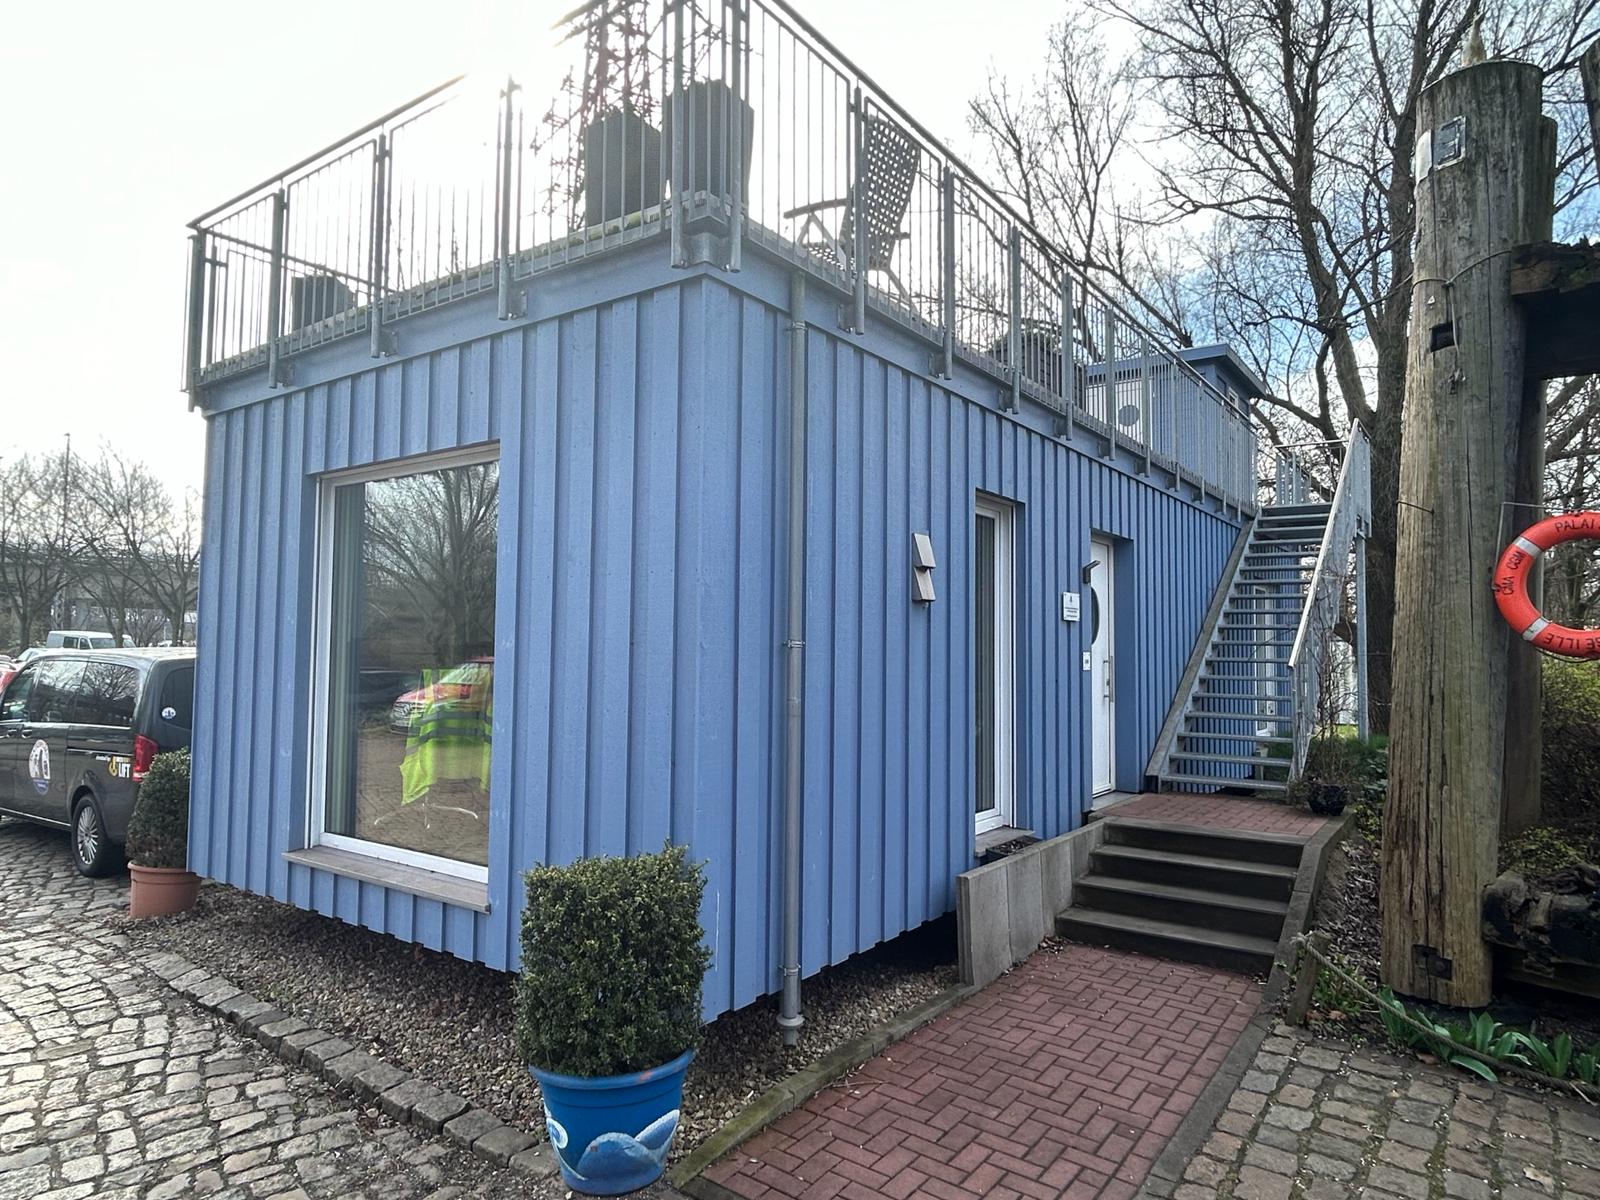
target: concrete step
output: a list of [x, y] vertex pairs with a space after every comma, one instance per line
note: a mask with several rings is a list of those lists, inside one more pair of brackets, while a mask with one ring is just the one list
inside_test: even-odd
[[1186, 925], [1278, 940], [1287, 911], [1287, 903], [1142, 881], [1131, 881], [1090, 874], [1073, 886], [1074, 906], [1154, 920], [1175, 920]]
[[1198, 963], [1260, 976], [1270, 972], [1277, 943], [1272, 939], [1074, 906], [1057, 915], [1056, 928], [1061, 937], [1093, 945], [1106, 946], [1169, 959]]
[[1092, 869], [1111, 876], [1274, 900], [1287, 900], [1292, 891], [1296, 868], [1275, 864], [1250, 863], [1213, 855], [1181, 853], [1114, 844], [1104, 844], [1091, 853]]
[[1105, 845], [1128, 847], [1181, 856], [1196, 856], [1207, 859], [1290, 868], [1292, 872], [1299, 867], [1304, 845], [1304, 840], [1292, 836], [1222, 828], [1176, 821], [1114, 816], [1107, 825]]

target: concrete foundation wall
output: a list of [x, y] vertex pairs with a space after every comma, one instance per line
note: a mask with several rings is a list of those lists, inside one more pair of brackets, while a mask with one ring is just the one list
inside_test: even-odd
[[1076, 830], [1037, 843], [1000, 860], [960, 874], [956, 879], [959, 961], [962, 983], [982, 987], [1029, 956], [1044, 938], [1054, 933], [1056, 915], [1072, 903], [1074, 882], [1088, 872], [1090, 854], [1104, 839], [1106, 823], [1098, 820]]

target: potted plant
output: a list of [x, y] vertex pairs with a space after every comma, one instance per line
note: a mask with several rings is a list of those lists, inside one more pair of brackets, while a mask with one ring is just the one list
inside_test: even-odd
[[187, 870], [187, 835], [190, 783], [190, 755], [187, 749], [157, 754], [139, 787], [128, 827], [125, 846], [131, 878], [130, 915], [135, 918], [169, 915], [193, 908], [197, 898], [201, 878]]
[[563, 88], [575, 101], [568, 115], [547, 117], [545, 140], [576, 128], [580, 145], [571, 160], [574, 196], [583, 193], [581, 226], [590, 227], [644, 210], [661, 202], [661, 132], [651, 123], [656, 97], [652, 84], [648, 0], [592, 0], [567, 17], [568, 39], [584, 39], [582, 79], [569, 75]]
[[[731, 136], [736, 112], [743, 128], [740, 159], [738, 166], [744, 195], [748, 196], [754, 133], [754, 111], [749, 103], [737, 95], [725, 81], [718, 79], [701, 79], [690, 83], [668, 100], [663, 117], [662, 135], [670, 149], [673, 144], [673, 119], [681, 104], [686, 123], [684, 150], [688, 160], [685, 166], [686, 191], [691, 196], [701, 192], [724, 203], [731, 201], [732, 161], [735, 151]], [[675, 183], [677, 176], [675, 169], [669, 173]]]
[[684, 847], [667, 846], [657, 853], [625, 858], [602, 857], [528, 870], [521, 928], [521, 973], [516, 985], [515, 1011], [517, 1048], [541, 1088], [549, 1136], [564, 1180], [573, 1191], [612, 1196], [644, 1187], [661, 1175], [678, 1125], [684, 1075], [700, 1037], [702, 980], [710, 958], [698, 919], [705, 882], [700, 866], [688, 862]]

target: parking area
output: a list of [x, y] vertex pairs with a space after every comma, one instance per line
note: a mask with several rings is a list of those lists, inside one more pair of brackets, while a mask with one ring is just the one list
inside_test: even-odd
[[127, 891], [125, 874], [90, 882], [72, 871], [64, 834], [5, 819], [0, 822], [0, 1200], [75, 1200], [89, 1196], [153, 1200], [169, 1197], [385, 1197], [522, 1196], [538, 1194], [530, 1182], [377, 1113], [269, 1054], [221, 1021], [200, 1012], [132, 960], [116, 921]]

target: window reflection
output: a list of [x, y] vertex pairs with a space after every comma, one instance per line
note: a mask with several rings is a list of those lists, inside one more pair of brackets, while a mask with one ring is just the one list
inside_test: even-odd
[[498, 463], [482, 463], [339, 486], [334, 490], [326, 832], [477, 865], [486, 864], [491, 742]]

